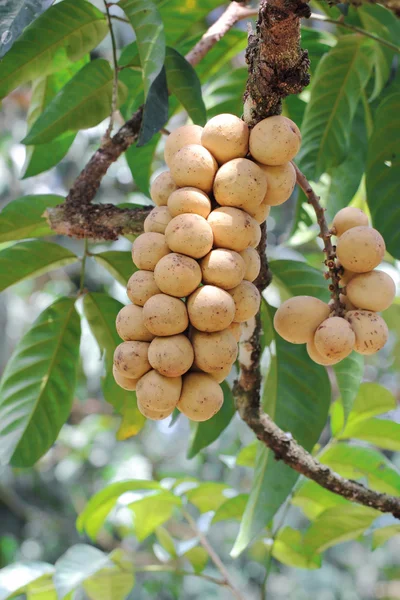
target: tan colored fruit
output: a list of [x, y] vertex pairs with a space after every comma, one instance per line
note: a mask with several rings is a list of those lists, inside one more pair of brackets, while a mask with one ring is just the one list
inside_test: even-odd
[[[340, 274], [340, 280], [339, 284], [341, 288], [345, 286], [350, 282], [353, 277], [357, 275], [357, 273], [350, 271], [347, 269], [343, 269], [343, 273]], [[340, 263], [338, 263], [338, 266], [340, 266]]]
[[314, 340], [307, 341], [306, 347], [308, 354], [312, 360], [316, 363], [320, 365], [327, 366], [337, 364], [341, 359], [336, 359], [325, 357], [319, 353], [315, 345]]
[[192, 337], [195, 364], [201, 370], [208, 373], [217, 372], [225, 369], [235, 361], [237, 357], [238, 349], [237, 343], [232, 333], [228, 329], [221, 331], [212, 333], [208, 333], [200, 331], [194, 331]]
[[201, 144], [201, 137], [203, 128], [197, 125], [186, 125], [178, 128], [170, 133], [166, 140], [164, 152], [164, 160], [169, 167], [173, 157], [182, 147], [192, 144]]
[[148, 419], [156, 421], [163, 420], [170, 416], [173, 412], [174, 409], [170, 409], [169, 411], [158, 411], [146, 408], [147, 407], [143, 406], [138, 402], [137, 405], [139, 410], [143, 416], [144, 416]]
[[130, 301], [139, 306], [143, 306], [150, 297], [161, 292], [155, 282], [154, 273], [150, 271], [139, 270], [134, 273], [133, 274], [128, 281], [127, 288], [127, 294]]
[[152, 232], [164, 234], [166, 227], [172, 218], [167, 206], [157, 206], [152, 210], [146, 218], [144, 222], [144, 233]]
[[132, 304], [133, 305], [128, 305], [122, 308], [119, 312], [116, 319], [116, 329], [119, 336], [125, 341], [138, 341], [149, 342], [153, 340], [154, 336], [145, 326], [143, 320], [143, 308]]
[[182, 187], [195, 187], [207, 193], [211, 192], [213, 186], [214, 178], [218, 168], [218, 165], [215, 159], [209, 151], [201, 145], [191, 144], [180, 149], [173, 157], [170, 164], [171, 174], [177, 186]]
[[215, 177], [213, 190], [216, 201], [222, 206], [230, 206], [247, 210], [247, 208], [255, 209], [263, 200], [267, 191], [267, 177], [259, 166], [252, 161], [244, 158], [236, 158], [222, 165], [218, 171]]
[[212, 229], [206, 219], [196, 214], [182, 214], [173, 218], [166, 228], [166, 240], [169, 247], [172, 251], [186, 255], [196, 259], [201, 258], [207, 254], [211, 249], [213, 244], [213, 234]]
[[332, 227], [335, 231], [335, 235], [340, 236], [346, 231], [353, 227], [362, 226], [368, 226], [369, 224], [368, 217], [361, 209], [353, 207], [346, 207], [338, 211], [333, 220]]
[[385, 243], [383, 238], [379, 232], [372, 228], [364, 226], [358, 226], [344, 232], [337, 241], [337, 255], [340, 262], [344, 268], [357, 273], [363, 273], [371, 271], [382, 261], [385, 253]]
[[238, 286], [231, 290], [229, 292], [233, 299], [235, 304], [235, 309], [234, 322], [242, 323], [248, 320], [252, 317], [256, 315], [259, 309], [261, 298], [260, 293], [254, 284], [249, 281], [243, 280]]
[[214, 372], [207, 373], [211, 376], [211, 377], [217, 381], [217, 383], [222, 383], [230, 374], [232, 370], [232, 365], [230, 364], [224, 369]]
[[148, 360], [148, 353], [149, 343], [137, 341], [126, 341], [117, 346], [114, 353], [114, 366], [117, 372], [126, 377], [134, 379], [138, 379], [152, 368]]
[[214, 285], [226, 290], [236, 287], [243, 279], [246, 267], [244, 260], [238, 253], [232, 250], [222, 249], [214, 249], [201, 260], [200, 265], [204, 283]]
[[227, 292], [215, 286], [206, 285], [196, 290], [188, 299], [187, 306], [190, 322], [193, 326], [200, 331], [211, 332], [221, 331], [227, 328], [232, 323], [235, 312], [235, 304], [231, 295]]
[[138, 379], [135, 379], [127, 377], [118, 372], [114, 365], [113, 366], [113, 373], [114, 379], [118, 386], [128, 391], [134, 391], [136, 388], [136, 386]]
[[153, 340], [150, 345], [148, 354], [149, 362], [153, 368], [166, 377], [177, 377], [182, 375], [189, 370], [192, 365], [194, 358], [194, 353], [192, 345], [186, 335], [181, 334], [167, 337], [158, 337]]
[[355, 334], [355, 344], [354, 348], [356, 352], [365, 355], [370, 355], [379, 351], [386, 343], [388, 339], [388, 329], [386, 324], [382, 317], [376, 313], [371, 311], [355, 310], [347, 313], [345, 318], [348, 320]]
[[396, 291], [396, 287], [392, 278], [387, 274], [382, 271], [372, 271], [370, 272], [357, 275], [348, 283], [346, 288], [347, 296], [354, 306], [358, 308], [376, 312], [380, 312], [386, 310], [392, 303], [395, 297]]
[[239, 253], [243, 259], [245, 263], [246, 268], [244, 276], [244, 279], [252, 282], [258, 277], [260, 270], [261, 262], [260, 257], [257, 251], [254, 248], [250, 247]]
[[296, 182], [296, 172], [291, 162], [287, 162], [282, 165], [276, 166], [260, 165], [267, 178], [267, 190], [263, 202], [270, 206], [274, 206], [281, 205], [289, 199], [294, 189]]
[[180, 298], [184, 297], [192, 293], [199, 285], [202, 279], [202, 273], [199, 265], [194, 259], [182, 254], [174, 253], [170, 253], [159, 261], [155, 268], [154, 274], [156, 283], [161, 291], [166, 294]]
[[291, 343], [298, 344], [306, 343], [313, 339], [316, 329], [323, 321], [329, 317], [330, 308], [327, 304], [316, 298], [311, 296], [295, 296], [285, 301], [275, 313], [274, 322], [275, 329], [282, 338]]
[[170, 252], [165, 235], [158, 233], [150, 232], [148, 233], [144, 233], [137, 237], [134, 242], [132, 248], [132, 258], [134, 263], [140, 270], [153, 271], [158, 261]]
[[184, 187], [177, 190], [171, 194], [168, 200], [168, 208], [173, 218], [180, 214], [191, 213], [197, 214], [205, 218], [207, 218], [211, 211], [211, 202], [208, 196], [202, 191], [193, 187]]
[[282, 165], [293, 159], [299, 151], [301, 143], [301, 134], [296, 124], [288, 118], [281, 115], [266, 118], [258, 123], [251, 131], [249, 144], [252, 157], [257, 161], [263, 164], [273, 166]]
[[249, 136], [249, 130], [247, 124], [235, 115], [229, 114], [221, 114], [214, 117], [205, 125], [201, 138], [201, 144], [210, 151], [219, 163], [222, 164], [238, 157], [245, 157], [248, 152]]
[[164, 294], [158, 294], [151, 297], [145, 304], [143, 308], [143, 318], [145, 326], [156, 336], [169, 336], [181, 333], [187, 328], [189, 322], [185, 303], [181, 300]]
[[263, 201], [263, 202], [254, 209], [247, 207], [246, 212], [251, 216], [260, 224], [267, 220], [268, 217], [270, 212], [271, 207]]
[[254, 224], [252, 237], [250, 241], [250, 247], [255, 248], [257, 248], [261, 240], [261, 228], [259, 224], [254, 220]]
[[230, 331], [233, 335], [237, 344], [240, 341], [242, 332], [242, 324], [237, 322], [232, 322], [230, 326], [227, 329], [227, 331]]
[[169, 197], [178, 187], [174, 181], [171, 175], [170, 171], [164, 171], [155, 178], [151, 186], [150, 191], [150, 196], [155, 204], [158, 206], [166, 206]]
[[222, 207], [211, 212], [207, 220], [212, 229], [214, 237], [214, 246], [229, 249], [239, 252], [249, 247], [254, 240], [258, 230], [260, 229], [259, 224], [249, 215], [245, 212], [239, 209], [230, 207]]
[[204, 373], [196, 373], [187, 373], [183, 378], [183, 383], [181, 395], [177, 407], [185, 416], [194, 421], [205, 421], [213, 417], [220, 409], [223, 403], [223, 393], [221, 388], [217, 382], [210, 376]]
[[341, 317], [334, 316], [327, 319], [320, 324], [315, 333], [314, 340], [315, 346], [317, 351], [322, 357], [339, 361], [348, 356], [353, 350], [355, 343], [355, 334], [347, 320]]
[[182, 388], [182, 377], [166, 377], [152, 369], [137, 381], [136, 391], [138, 406], [148, 410], [168, 413], [174, 409], [178, 403]]

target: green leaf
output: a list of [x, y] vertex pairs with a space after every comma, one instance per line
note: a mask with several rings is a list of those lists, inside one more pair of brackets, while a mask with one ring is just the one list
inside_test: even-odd
[[28, 585], [40, 579], [45, 575], [54, 573], [54, 567], [48, 563], [42, 562], [30, 561], [29, 563], [17, 562], [6, 567], [0, 570], [0, 600], [7, 600], [19, 593], [22, 593]]
[[165, 67], [163, 67], [151, 86], [144, 106], [141, 126], [137, 143], [138, 148], [149, 142], [152, 138], [165, 124], [168, 120], [169, 112], [169, 104], [167, 83]]
[[230, 498], [223, 503], [219, 507], [216, 511], [214, 516], [211, 523], [216, 523], [225, 520], [241, 520], [248, 500], [248, 494], [238, 494], [236, 497]]
[[322, 300], [327, 302], [330, 297], [326, 281], [321, 271], [314, 268], [303, 262], [291, 260], [275, 260], [270, 262], [270, 267], [272, 271], [274, 278], [278, 279], [287, 289], [291, 296], [300, 295], [312, 295]]
[[183, 56], [173, 48], [167, 47], [166, 52], [165, 63], [168, 87], [171, 93], [174, 94], [186, 110], [193, 123], [203, 126], [206, 122], [207, 116], [202, 94], [201, 85], [197, 74], [193, 67], [189, 64]]
[[155, 532], [156, 537], [159, 543], [168, 553], [172, 557], [176, 558], [177, 556], [174, 539], [165, 527], [159, 526]]
[[54, 586], [53, 581], [52, 575], [45, 575], [28, 585], [25, 591], [26, 595], [26, 600], [58, 600], [56, 591]]
[[301, 532], [290, 527], [286, 527], [280, 530], [274, 542], [272, 550], [272, 555], [275, 559], [288, 566], [293, 567], [307, 569], [317, 569], [321, 567], [321, 557], [315, 554], [304, 544]]
[[310, 480], [305, 480], [298, 489], [291, 501], [293, 505], [298, 506], [309, 520], [313, 520], [326, 510], [339, 505], [348, 505], [351, 503], [341, 496], [330, 491], [322, 487], [315, 482]]
[[195, 573], [200, 573], [204, 570], [207, 565], [209, 558], [208, 552], [201, 546], [197, 546], [190, 549], [182, 555], [190, 562], [193, 568]]
[[244, 466], [254, 468], [255, 464], [258, 447], [258, 442], [259, 441], [255, 440], [248, 445], [242, 448], [237, 456], [236, 463], [237, 466]]
[[128, 505], [134, 515], [134, 528], [137, 539], [141, 542], [150, 535], [161, 525], [170, 519], [176, 507], [181, 505], [181, 499], [170, 492], [166, 490], [161, 490], [144, 496], [144, 497]]
[[138, 434], [146, 423], [146, 419], [138, 409], [136, 395], [135, 393], [124, 390], [116, 385], [111, 371], [108, 371], [103, 384], [103, 392], [106, 400], [111, 404], [121, 413], [122, 421], [116, 435], [117, 441], [123, 441]]
[[62, 298], [45, 310], [41, 314], [19, 343], [4, 372], [0, 386], [0, 462], [4, 464], [9, 462], [16, 467], [31, 467], [54, 443], [61, 428], [69, 415], [73, 400], [79, 356], [80, 332], [80, 320], [74, 306], [74, 298]]
[[311, 180], [318, 180], [321, 174], [331, 168], [340, 165], [346, 158], [350, 145], [350, 135], [353, 120], [361, 94], [371, 74], [373, 50], [370, 43], [358, 35], [347, 35], [339, 39], [337, 45], [321, 59], [316, 71], [311, 92], [311, 97], [306, 109], [302, 129], [303, 141], [301, 150], [298, 158], [302, 169]]
[[107, 252], [98, 253], [93, 256], [96, 261], [100, 264], [118, 281], [123, 285], [126, 286], [129, 278], [137, 269], [132, 260], [132, 256], [131, 252], [125, 251], [105, 251]]
[[0, 66], [0, 98], [4, 97], [21, 84], [60, 70], [67, 64], [78, 60], [100, 43], [108, 31], [105, 15], [86, 0], [65, 0], [51, 7], [26, 28], [21, 36], [15, 43], [12, 49], [3, 59]]
[[65, 200], [62, 196], [50, 195], [28, 195], [14, 200], [5, 206], [0, 213], [0, 243], [28, 238], [34, 238], [55, 235], [55, 231], [51, 230], [46, 220], [43, 215], [47, 207], [54, 207], [60, 204]]
[[[110, 64], [104, 59], [95, 59], [79, 70], [64, 86], [50, 102], [36, 121], [22, 142], [27, 145], [36, 144], [43, 144], [49, 142], [66, 132], [89, 128], [95, 126], [109, 115], [111, 107], [114, 75]], [[118, 89], [119, 103], [122, 103], [126, 93], [126, 87], [120, 83]]]
[[225, 490], [229, 489], [229, 486], [223, 483], [211, 482], [202, 483], [196, 487], [189, 490], [185, 494], [189, 502], [195, 506], [202, 513], [212, 511], [216, 511], [227, 499], [226, 495], [224, 494]]
[[343, 407], [343, 416], [344, 414], [343, 424], [346, 423], [360, 388], [364, 372], [364, 358], [362, 355], [352, 352], [349, 356], [333, 367], [341, 397], [340, 399]]
[[152, 167], [154, 155], [161, 136], [159, 134], [153, 136], [151, 140], [145, 145], [139, 148], [135, 145], [130, 146], [125, 153], [125, 157], [135, 182], [140, 191], [148, 197], [150, 197], [149, 182], [150, 184], [150, 176], [152, 173]]
[[0, 4], [0, 38], [1, 42], [0, 51], [0, 58], [2, 58], [10, 49], [16, 40], [25, 28], [44, 11], [48, 9], [54, 0], [6, 0]]
[[400, 424], [389, 420], [378, 419], [374, 418], [360, 423], [356, 423], [345, 428], [342, 434], [338, 436], [338, 439], [354, 438], [365, 441], [384, 449], [394, 451], [400, 451]]
[[85, 592], [90, 600], [121, 600], [125, 600], [134, 586], [135, 579], [131, 564], [128, 566], [129, 570], [121, 571], [114, 565], [102, 569], [93, 576], [84, 580], [82, 585]]
[[26, 279], [39, 276], [44, 273], [75, 262], [78, 260], [77, 256], [67, 249], [57, 244], [50, 242], [31, 240], [33, 241], [20, 242], [6, 248], [0, 252], [0, 268], [2, 275], [0, 283], [0, 292], [8, 287]]
[[372, 535], [372, 546], [373, 550], [383, 545], [390, 539], [395, 536], [400, 535], [400, 524], [391, 525], [373, 530]]
[[397, 225], [399, 210], [397, 200], [400, 193], [400, 180], [398, 176], [400, 165], [400, 116], [398, 108], [400, 101], [400, 91], [385, 98], [379, 106], [376, 113], [373, 132], [369, 142], [368, 153], [366, 179], [367, 199], [374, 226], [380, 231], [385, 240], [388, 251], [396, 258], [400, 258], [400, 245], [399, 241], [400, 231]]
[[157, 5], [158, 10], [164, 24], [166, 38], [168, 44], [172, 45], [180, 39], [187, 37], [189, 31], [191, 31], [195, 25], [201, 21], [214, 9], [221, 5], [220, 0], [161, 0]]
[[202, 423], [195, 423], [192, 432], [192, 436], [190, 446], [187, 455], [189, 459], [197, 455], [200, 451], [214, 442], [228, 426], [236, 411], [234, 400], [230, 387], [225, 381], [221, 384], [224, 394], [224, 402], [220, 411], [209, 420]]
[[242, 67], [230, 71], [226, 73], [219, 74], [210, 81], [208, 81], [203, 95], [207, 110], [208, 117], [211, 118], [219, 114], [226, 113], [234, 114], [240, 117], [243, 112], [243, 96], [245, 89], [248, 73], [246, 68]]

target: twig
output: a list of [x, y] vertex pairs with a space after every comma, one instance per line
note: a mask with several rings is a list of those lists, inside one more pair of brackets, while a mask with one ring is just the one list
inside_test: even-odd
[[149, 565], [139, 568], [135, 568], [135, 573], [142, 572], [156, 573], [159, 572], [170, 572], [176, 575], [187, 576], [191, 576], [198, 577], [220, 586], [226, 586], [225, 580], [216, 578], [203, 573], [199, 573], [183, 570], [177, 569], [173, 566], [163, 565]]
[[112, 19], [128, 24], [130, 24], [130, 21], [127, 19], [123, 17], [116, 15], [110, 15], [111, 19]]
[[112, 46], [113, 68], [113, 81], [112, 96], [110, 118], [109, 124], [106, 132], [104, 136], [104, 140], [108, 140], [110, 138], [113, 127], [114, 121], [114, 114], [117, 108], [118, 94], [118, 68], [117, 49], [115, 36], [110, 13], [109, 9], [109, 5], [106, 0], [104, 0], [107, 18], [110, 34]]

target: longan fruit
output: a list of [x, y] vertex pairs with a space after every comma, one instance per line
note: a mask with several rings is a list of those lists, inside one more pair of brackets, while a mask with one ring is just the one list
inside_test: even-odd
[[249, 246], [253, 248], [257, 248], [261, 240], [261, 228], [259, 224], [253, 219], [254, 223], [254, 227], [252, 229], [252, 237], [251, 237]]
[[243, 279], [246, 268], [245, 262], [241, 256], [236, 251], [221, 248], [213, 250], [204, 257], [200, 263], [203, 281], [204, 283], [214, 285], [226, 290], [236, 287]]
[[151, 343], [149, 348], [148, 357], [150, 363], [153, 369], [157, 370], [161, 374], [167, 377], [177, 377], [182, 375], [189, 370], [193, 363], [194, 357], [194, 351], [191, 342], [184, 334], [164, 337], [156, 337]]
[[353, 350], [355, 343], [355, 335], [348, 321], [341, 317], [333, 316], [323, 321], [316, 330], [314, 338], [315, 347], [318, 353], [324, 358], [336, 360], [341, 360], [348, 356]]
[[375, 312], [362, 310], [356, 310], [348, 312], [345, 316], [355, 334], [355, 343], [354, 348], [359, 354], [370, 355], [379, 351], [387, 342], [389, 333], [388, 328], [383, 318]]
[[295, 123], [288, 118], [281, 115], [269, 117], [261, 121], [251, 130], [249, 144], [251, 155], [256, 161], [266, 165], [277, 166], [286, 163], [294, 158], [300, 149], [301, 141], [301, 134], [299, 129]]
[[150, 297], [161, 292], [155, 282], [154, 273], [150, 271], [139, 270], [134, 273], [133, 274], [128, 281], [127, 288], [127, 294], [130, 301], [139, 306], [143, 306]]
[[360, 209], [355, 207], [346, 207], [338, 211], [333, 220], [332, 227], [335, 231], [335, 235], [339, 237], [346, 231], [352, 228], [359, 226], [369, 226], [368, 216]]
[[200, 285], [202, 278], [202, 273], [199, 265], [194, 259], [182, 254], [174, 253], [170, 253], [159, 261], [156, 266], [154, 271], [155, 281], [161, 291], [166, 294], [180, 298], [184, 297], [190, 294]]
[[235, 339], [236, 342], [239, 343], [242, 333], [242, 324], [237, 322], [232, 322], [230, 326], [227, 329], [227, 331], [230, 331], [233, 335]]
[[145, 327], [143, 320], [143, 308], [132, 304], [133, 305], [128, 305], [122, 308], [119, 312], [116, 319], [116, 329], [119, 336], [125, 341], [136, 341], [151, 342], [155, 336]]
[[207, 220], [211, 227], [214, 237], [214, 246], [233, 250], [240, 252], [250, 246], [255, 239], [259, 225], [252, 217], [245, 212], [239, 209], [230, 207], [221, 207], [211, 212]]
[[113, 373], [114, 379], [118, 386], [128, 391], [132, 391], [136, 390], [136, 386], [138, 379], [127, 377], [118, 372], [114, 365], [113, 366]]
[[171, 409], [167, 411], [159, 411], [150, 409], [145, 407], [146, 406], [141, 405], [141, 403], [137, 402], [138, 410], [139, 408], [140, 413], [148, 419], [157, 421], [166, 419], [168, 417], [173, 413], [174, 409], [174, 408]]
[[267, 177], [267, 190], [263, 200], [263, 202], [270, 206], [277, 206], [282, 204], [290, 198], [296, 184], [296, 172], [292, 162], [287, 162], [282, 165], [275, 166], [259, 165]]
[[236, 158], [222, 165], [218, 171], [215, 177], [213, 189], [215, 200], [222, 206], [230, 206], [247, 210], [247, 207], [255, 209], [263, 200], [267, 191], [267, 177], [260, 167], [252, 161], [244, 158]]
[[151, 185], [150, 190], [150, 196], [154, 203], [158, 206], [166, 206], [169, 197], [178, 187], [174, 181], [171, 175], [170, 171], [164, 171], [156, 177]]
[[177, 190], [171, 194], [168, 200], [168, 208], [172, 217], [176, 217], [180, 214], [191, 213], [197, 214], [205, 218], [207, 218], [211, 211], [211, 202], [208, 196], [203, 191], [193, 187], [184, 187]]
[[373, 270], [382, 260], [386, 251], [384, 239], [378, 231], [372, 228], [364, 226], [357, 226], [346, 231], [338, 238], [336, 250], [338, 259], [344, 268], [357, 273], [364, 273]]
[[234, 322], [238, 322], [241, 323], [246, 321], [256, 315], [260, 307], [261, 297], [260, 293], [255, 285], [249, 281], [243, 280], [238, 286], [228, 292], [233, 298], [235, 305], [235, 309]]
[[228, 365], [223, 369], [213, 372], [209, 372], [208, 374], [219, 383], [222, 383], [230, 374], [232, 370], [232, 364], [231, 364], [229, 365]]
[[355, 307], [371, 311], [380, 312], [386, 310], [392, 303], [395, 297], [396, 291], [396, 287], [394, 281], [389, 275], [382, 271], [371, 271], [371, 272], [359, 274], [352, 278], [346, 287], [347, 296]]
[[238, 346], [233, 334], [227, 328], [226, 330], [210, 333], [199, 331], [194, 331], [192, 337], [192, 342], [194, 353], [194, 359], [196, 366], [205, 372], [217, 372], [224, 369], [228, 366], [233, 364], [237, 358]]
[[192, 144], [183, 147], [175, 154], [171, 160], [170, 166], [172, 178], [178, 187], [195, 187], [207, 193], [212, 191], [214, 178], [218, 168], [218, 164], [213, 156], [207, 149], [200, 145]]
[[177, 407], [179, 411], [193, 421], [205, 421], [213, 417], [220, 409], [223, 403], [223, 393], [219, 384], [209, 375], [205, 373], [198, 373], [192, 372], [184, 375], [181, 395]]
[[152, 232], [164, 234], [166, 227], [172, 218], [167, 206], [157, 206], [152, 210], [146, 218], [144, 222], [144, 233]]
[[319, 353], [315, 345], [314, 340], [309, 340], [306, 346], [307, 352], [310, 358], [316, 363], [320, 365], [327, 366], [337, 364], [341, 360], [337, 359], [325, 357]]
[[282, 338], [291, 343], [298, 344], [306, 343], [313, 339], [316, 329], [323, 321], [329, 317], [330, 311], [330, 307], [325, 303], [315, 297], [302, 295], [293, 297], [285, 301], [277, 310], [274, 317], [274, 327], [277, 332]]
[[[340, 279], [339, 283], [340, 287], [345, 287], [351, 280], [351, 279], [357, 275], [357, 273], [350, 271], [347, 269], [343, 269], [343, 272], [339, 275]], [[337, 266], [341, 266], [339, 262]]]
[[114, 366], [116, 371], [125, 377], [134, 379], [138, 379], [152, 368], [148, 360], [148, 353], [149, 343], [138, 341], [127, 341], [118, 345], [114, 353]]
[[263, 201], [263, 203], [262, 201], [255, 209], [247, 207], [245, 211], [257, 221], [257, 223], [261, 224], [265, 221], [266, 221], [269, 215], [271, 207]]
[[258, 277], [260, 271], [261, 265], [261, 260], [259, 254], [254, 248], [250, 247], [240, 252], [240, 255], [243, 259], [245, 263], [246, 268], [243, 279], [252, 282]]
[[245, 157], [248, 152], [249, 144], [249, 129], [246, 123], [236, 116], [232, 114], [221, 114], [214, 117], [208, 121], [203, 130], [201, 138], [201, 144], [210, 151], [219, 163], [222, 164], [238, 157]]
[[151, 370], [137, 381], [136, 391], [138, 406], [150, 410], [160, 412], [165, 412], [172, 411], [178, 403], [182, 388], [182, 377], [166, 377], [162, 375], [155, 370]]
[[167, 226], [165, 234], [168, 247], [174, 252], [180, 253], [197, 259], [203, 257], [211, 250], [213, 243], [213, 233], [210, 224], [202, 217], [196, 214], [182, 214], [173, 218]]
[[173, 157], [182, 147], [192, 144], [201, 144], [201, 137], [203, 128], [197, 125], [184, 125], [171, 132], [166, 139], [164, 153], [164, 160], [169, 167]]
[[148, 299], [143, 308], [143, 321], [148, 330], [156, 336], [169, 336], [181, 333], [186, 329], [189, 323], [187, 311], [185, 303], [180, 299], [164, 294], [157, 294]]
[[211, 285], [206, 285], [201, 287], [191, 294], [187, 301], [187, 309], [191, 325], [200, 331], [211, 332], [221, 331], [227, 328], [232, 323], [235, 313], [235, 304], [231, 295], [226, 291]]
[[153, 271], [158, 261], [170, 252], [165, 234], [150, 232], [139, 235], [135, 240], [132, 247], [132, 258], [134, 263], [140, 270]]

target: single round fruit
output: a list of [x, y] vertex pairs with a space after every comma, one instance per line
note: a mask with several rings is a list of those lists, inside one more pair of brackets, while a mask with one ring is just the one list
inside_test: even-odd
[[396, 287], [394, 281], [389, 275], [382, 271], [372, 271], [357, 275], [351, 279], [346, 288], [347, 296], [354, 306], [361, 309], [378, 312], [386, 310], [392, 303], [395, 297], [396, 291]]
[[166, 139], [164, 153], [164, 160], [169, 167], [173, 157], [182, 147], [192, 144], [201, 144], [201, 137], [203, 128], [197, 125], [186, 125], [178, 128], [170, 133]]
[[236, 287], [242, 280], [244, 276], [246, 267], [244, 260], [238, 253], [232, 250], [222, 249], [215, 249], [205, 256], [200, 263], [201, 270], [204, 283], [214, 285], [226, 290]]
[[222, 206], [230, 206], [247, 210], [247, 207], [254, 209], [262, 202], [267, 190], [267, 177], [260, 167], [252, 161], [244, 158], [237, 158], [222, 165], [218, 171], [215, 177], [213, 190], [216, 201]]
[[130, 378], [125, 376], [118, 372], [114, 365], [113, 366], [113, 373], [114, 379], [118, 386], [128, 391], [132, 391], [136, 390], [136, 386], [138, 379]]
[[262, 164], [274, 166], [281, 165], [293, 159], [299, 151], [301, 143], [301, 134], [296, 124], [288, 118], [281, 115], [266, 118], [258, 123], [251, 131], [249, 145], [251, 154], [254, 159]]
[[211, 377], [217, 381], [217, 383], [222, 383], [230, 374], [232, 370], [232, 365], [226, 365], [228, 366], [224, 369], [213, 372], [208, 373]]
[[351, 353], [355, 344], [355, 334], [347, 320], [341, 317], [334, 316], [323, 321], [316, 330], [314, 338], [315, 347], [318, 353], [324, 358], [336, 360], [338, 361], [343, 359]]
[[255, 226], [254, 224], [252, 236], [250, 242], [250, 247], [255, 248], [257, 248], [261, 240], [261, 228], [259, 224], [253, 219]]
[[329, 317], [330, 311], [330, 307], [325, 303], [315, 297], [302, 295], [290, 298], [283, 303], [276, 312], [274, 318], [274, 326], [276, 331], [282, 338], [291, 343], [298, 344], [306, 343], [313, 339], [316, 329], [323, 321]]
[[231, 290], [229, 292], [233, 299], [235, 304], [235, 309], [234, 322], [238, 322], [241, 323], [246, 321], [256, 315], [260, 307], [261, 298], [260, 293], [254, 284], [249, 281], [243, 280], [238, 286]]
[[140, 270], [153, 271], [158, 261], [170, 252], [165, 235], [158, 233], [150, 232], [139, 235], [135, 240], [132, 247], [132, 258], [134, 263]]
[[258, 277], [260, 270], [261, 264], [261, 260], [259, 254], [254, 248], [250, 247], [240, 252], [240, 255], [243, 259], [245, 263], [246, 268], [244, 276], [244, 279], [252, 282]]
[[227, 329], [222, 331], [212, 333], [208, 333], [200, 331], [194, 331], [192, 337], [192, 341], [194, 353], [194, 360], [197, 367], [204, 372], [215, 372], [223, 370], [228, 366], [233, 364], [237, 357], [238, 349], [237, 343], [232, 333]]
[[187, 373], [183, 378], [182, 392], [177, 407], [185, 416], [194, 421], [205, 421], [213, 417], [220, 409], [223, 403], [223, 393], [221, 388], [217, 382], [210, 376], [204, 373], [196, 373]]
[[354, 310], [347, 313], [345, 317], [351, 326], [355, 334], [355, 343], [354, 350], [360, 354], [370, 355], [379, 351], [387, 342], [389, 333], [388, 328], [383, 318], [375, 312], [360, 310]]
[[148, 419], [157, 421], [166, 419], [168, 417], [173, 413], [174, 409], [174, 408], [171, 409], [167, 411], [158, 411], [147, 408], [144, 406], [142, 406], [140, 402], [137, 402], [138, 410], [139, 408], [140, 413]]
[[380, 264], [386, 251], [384, 239], [378, 231], [372, 228], [364, 226], [357, 226], [346, 231], [341, 235], [337, 242], [337, 248], [336, 250], [339, 261], [344, 268], [357, 273], [363, 273], [371, 271]]
[[161, 291], [166, 294], [180, 298], [184, 297], [190, 294], [200, 285], [202, 278], [201, 270], [199, 265], [194, 259], [182, 254], [174, 253], [170, 253], [159, 261], [156, 266], [154, 271], [155, 281]]
[[242, 333], [242, 324], [237, 322], [232, 322], [230, 326], [227, 329], [227, 331], [230, 331], [233, 335], [235, 339], [236, 343], [239, 343]]
[[190, 213], [197, 214], [205, 218], [207, 218], [211, 211], [211, 202], [208, 196], [202, 191], [193, 187], [184, 187], [177, 190], [171, 194], [168, 200], [168, 208], [172, 217], [175, 217], [181, 214]]
[[127, 288], [127, 294], [130, 301], [139, 306], [143, 306], [150, 297], [161, 292], [155, 282], [154, 273], [150, 271], [139, 270], [134, 273], [133, 274], [128, 281]]
[[294, 189], [296, 182], [296, 172], [292, 162], [287, 162], [282, 165], [276, 166], [260, 165], [267, 178], [267, 190], [263, 202], [270, 206], [274, 206], [281, 205], [289, 199]]
[[133, 305], [128, 305], [122, 308], [119, 312], [116, 319], [116, 329], [119, 336], [125, 341], [138, 341], [149, 342], [153, 340], [154, 336], [145, 326], [143, 320], [143, 308], [132, 304]]
[[263, 202], [254, 209], [247, 207], [245, 211], [257, 221], [257, 223], [261, 224], [265, 221], [266, 221], [269, 215], [271, 207], [263, 201]]
[[337, 364], [341, 359], [336, 359], [325, 357], [319, 353], [315, 345], [314, 340], [308, 341], [306, 346], [307, 352], [310, 358], [316, 363], [320, 365], [327, 366]]
[[177, 186], [182, 187], [195, 187], [207, 193], [212, 191], [214, 178], [218, 168], [218, 165], [215, 159], [209, 151], [201, 145], [191, 144], [180, 149], [173, 157], [170, 164], [171, 174], [173, 179]]
[[201, 144], [210, 151], [220, 164], [224, 163], [238, 157], [245, 157], [248, 152], [249, 136], [249, 129], [246, 123], [236, 116], [231, 114], [221, 114], [212, 118], [204, 127], [201, 138]]
[[186, 329], [189, 323], [188, 316], [185, 303], [181, 300], [164, 294], [158, 294], [151, 297], [145, 304], [143, 308], [143, 317], [144, 323], [148, 330], [156, 336], [169, 336], [181, 333]]
[[346, 207], [338, 211], [333, 220], [332, 227], [335, 231], [335, 235], [340, 236], [346, 231], [352, 228], [359, 226], [368, 226], [369, 224], [368, 217], [361, 209], [353, 207]]
[[148, 357], [151, 366], [161, 374], [167, 377], [177, 377], [182, 375], [189, 370], [193, 363], [194, 357], [194, 353], [192, 345], [188, 338], [184, 334], [155, 338], [151, 343], [149, 348]]
[[159, 412], [168, 412], [173, 410], [178, 403], [182, 388], [182, 377], [165, 377], [153, 369], [138, 380], [136, 388], [137, 401], [141, 408]]
[[201, 258], [207, 254], [211, 249], [213, 244], [213, 234], [212, 229], [206, 219], [196, 214], [183, 214], [175, 217], [171, 220], [166, 229], [165, 235], [167, 244], [172, 251], [186, 255], [196, 259]]
[[196, 290], [188, 299], [187, 306], [190, 322], [193, 326], [200, 331], [211, 332], [221, 331], [227, 328], [232, 323], [235, 312], [235, 304], [231, 295], [227, 292], [215, 286], [209, 285], [205, 285]]
[[222, 207], [211, 212], [207, 220], [211, 227], [214, 237], [214, 245], [217, 247], [226, 248], [240, 252], [250, 246], [254, 240], [260, 227], [258, 223], [249, 215], [245, 212], [239, 209], [230, 207]]
[[137, 341], [127, 341], [129, 342], [124, 342], [117, 346], [114, 353], [114, 366], [117, 372], [126, 377], [134, 379], [138, 379], [152, 368], [148, 360], [148, 353], [149, 343]]
[[166, 206], [169, 197], [178, 187], [172, 178], [170, 171], [164, 171], [156, 177], [151, 185], [150, 190], [150, 196], [154, 203], [158, 206]]
[[166, 227], [172, 218], [167, 206], [157, 206], [152, 210], [146, 218], [144, 222], [144, 233], [152, 232], [164, 234]]

